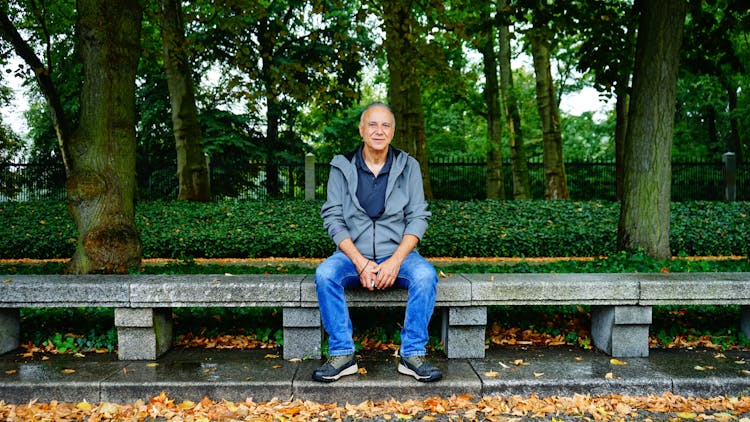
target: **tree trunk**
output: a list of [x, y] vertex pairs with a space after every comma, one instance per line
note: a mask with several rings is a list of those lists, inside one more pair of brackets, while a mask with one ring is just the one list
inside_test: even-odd
[[727, 147], [727, 151], [735, 153], [736, 163], [743, 163], [743, 154], [742, 147], [743, 143], [740, 134], [739, 124], [736, 111], [738, 102], [737, 87], [732, 83], [728, 81], [724, 81], [723, 83], [728, 95], [728, 110], [730, 118], [730, 133]]
[[[530, 180], [519, 111], [512, 77], [511, 58], [510, 37], [509, 24], [499, 26], [500, 87], [503, 98], [502, 102], [506, 119], [509, 142], [511, 167], [513, 186], [513, 199], [531, 199]], [[498, 12], [504, 12], [507, 8], [507, 0], [499, 0], [498, 5]]]
[[559, 110], [555, 95], [550, 65], [549, 37], [545, 30], [535, 28], [530, 31], [529, 36], [531, 43], [535, 73], [537, 105], [542, 124], [543, 136], [543, 161], [545, 176], [545, 199], [569, 199], [569, 193], [567, 187], [562, 148], [562, 139]]
[[623, 198], [618, 228], [618, 249], [630, 251], [643, 250], [650, 256], [659, 259], [671, 258], [669, 238], [671, 195], [671, 154], [680, 48], [686, 11], [685, 0], [665, 0], [661, 1], [640, 1], [635, 4], [641, 7], [642, 13], [639, 24], [633, 87], [624, 158], [625, 166]]
[[208, 202], [211, 198], [208, 169], [202, 145], [202, 139], [190, 68], [185, 47], [186, 43], [185, 39], [182, 12], [179, 0], [160, 0], [160, 21], [166, 71], [172, 111], [172, 120], [177, 156], [177, 171], [179, 183], [178, 200], [197, 201]]
[[77, 31], [83, 67], [84, 82], [82, 86], [80, 120], [67, 148], [70, 171], [67, 182], [68, 209], [78, 229], [77, 248], [66, 269], [68, 273], [124, 272], [140, 264], [142, 253], [139, 235], [134, 223], [135, 167], [136, 146], [135, 125], [135, 80], [140, 54], [141, 8], [137, 0], [123, 0], [116, 2], [104, 0], [78, 0]]
[[617, 200], [622, 200], [625, 168], [624, 167], [624, 152], [625, 140], [627, 133], [628, 113], [630, 97], [627, 93], [621, 92], [617, 97], [615, 106], [616, 114], [615, 141], [615, 174], [616, 196]]
[[383, 1], [382, 6], [386, 32], [386, 37], [384, 44], [388, 60], [390, 105], [396, 118], [396, 134], [394, 138], [394, 145], [404, 150], [416, 158], [420, 164], [424, 188], [425, 198], [429, 200], [433, 198], [429, 174], [424, 122], [424, 112], [421, 95], [421, 77], [418, 70], [420, 66], [413, 41], [419, 35], [413, 32], [416, 24], [411, 12], [411, 2], [399, 2]]
[[[487, 170], [486, 193], [487, 199], [505, 199], [505, 194], [502, 164], [502, 120], [500, 108], [498, 78], [497, 59], [494, 45], [494, 31], [491, 25], [488, 34], [484, 34], [484, 38], [480, 47], [483, 57], [483, 63], [485, 79], [485, 100], [487, 104]], [[483, 16], [481, 20], [485, 22], [491, 21], [484, 7], [482, 11]]]

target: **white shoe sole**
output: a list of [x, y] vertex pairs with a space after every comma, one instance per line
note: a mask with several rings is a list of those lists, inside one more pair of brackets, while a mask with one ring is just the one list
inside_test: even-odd
[[355, 362], [355, 364], [343, 370], [334, 376], [325, 377], [322, 377], [323, 379], [331, 381], [335, 381], [344, 376], [356, 374], [358, 371], [358, 366]]
[[398, 372], [404, 375], [406, 375], [411, 376], [418, 380], [422, 380], [431, 378], [428, 376], [421, 376], [417, 374], [417, 373], [406, 366], [400, 363], [399, 362], [398, 368]]

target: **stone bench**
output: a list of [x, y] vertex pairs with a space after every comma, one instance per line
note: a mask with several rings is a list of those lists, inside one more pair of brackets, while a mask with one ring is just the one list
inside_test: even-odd
[[[20, 275], [6, 276], [0, 286], [0, 354], [19, 347], [19, 309], [53, 307], [111, 307], [115, 309], [115, 324], [118, 334], [118, 357], [123, 360], [152, 360], [169, 350], [172, 339], [172, 307], [280, 307], [283, 314], [284, 358], [319, 358], [322, 338], [320, 317], [312, 275]], [[685, 304], [741, 305], [741, 330], [750, 337], [750, 273], [545, 274], [458, 274], [439, 280], [435, 311], [442, 321], [441, 335], [448, 358], [484, 358], [488, 305], [590, 305], [592, 312], [592, 339], [594, 346], [615, 357], [648, 357], [648, 337], [653, 305]], [[406, 292], [399, 290], [372, 292], [354, 290], [346, 293], [350, 307], [402, 307], [406, 302]]]

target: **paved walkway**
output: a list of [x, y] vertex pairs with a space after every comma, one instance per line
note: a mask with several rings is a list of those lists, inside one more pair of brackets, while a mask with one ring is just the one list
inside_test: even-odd
[[279, 398], [283, 400], [291, 398], [332, 403], [360, 403], [366, 400], [380, 401], [392, 398], [399, 400], [468, 394], [476, 398], [486, 395], [557, 395], [570, 396], [576, 393], [594, 395], [613, 394], [642, 395], [669, 392], [684, 396], [706, 397], [750, 394], [750, 351], [677, 350], [651, 350], [650, 357], [613, 360], [600, 352], [556, 347], [545, 349], [492, 349], [483, 360], [447, 360], [440, 352], [430, 356], [432, 361], [443, 369], [444, 380], [428, 385], [396, 373], [396, 359], [387, 352], [366, 351], [360, 354], [360, 374], [343, 378], [335, 383], [323, 384], [312, 381], [311, 374], [320, 361], [289, 362], [276, 357], [274, 350], [174, 350], [155, 361], [120, 362], [112, 355], [93, 355], [82, 358], [67, 356], [53, 356], [46, 360], [24, 358], [12, 352], [0, 356], [0, 400], [9, 403], [26, 403], [32, 400], [74, 402], [81, 401], [127, 403], [155, 396], [164, 391], [171, 399], [197, 401], [204, 397], [219, 400], [242, 401], [249, 397], [258, 402]]

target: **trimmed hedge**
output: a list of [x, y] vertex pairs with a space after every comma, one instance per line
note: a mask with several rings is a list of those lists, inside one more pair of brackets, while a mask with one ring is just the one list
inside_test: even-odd
[[[615, 254], [619, 204], [615, 202], [591, 201], [432, 201], [429, 206], [433, 214], [429, 229], [419, 247], [424, 256], [480, 257], [501, 256], [507, 257], [598, 256]], [[324, 231], [319, 214], [322, 201], [297, 201], [191, 203], [171, 201], [144, 202], [137, 205], [136, 224], [140, 230], [145, 258], [200, 258], [324, 257], [333, 252], [334, 246]], [[674, 255], [699, 256], [730, 255], [747, 255], [750, 242], [750, 202], [672, 202], [670, 245]], [[63, 203], [57, 202], [0, 203], [0, 258], [21, 258], [44, 259], [70, 257], [74, 252], [76, 231]]]

